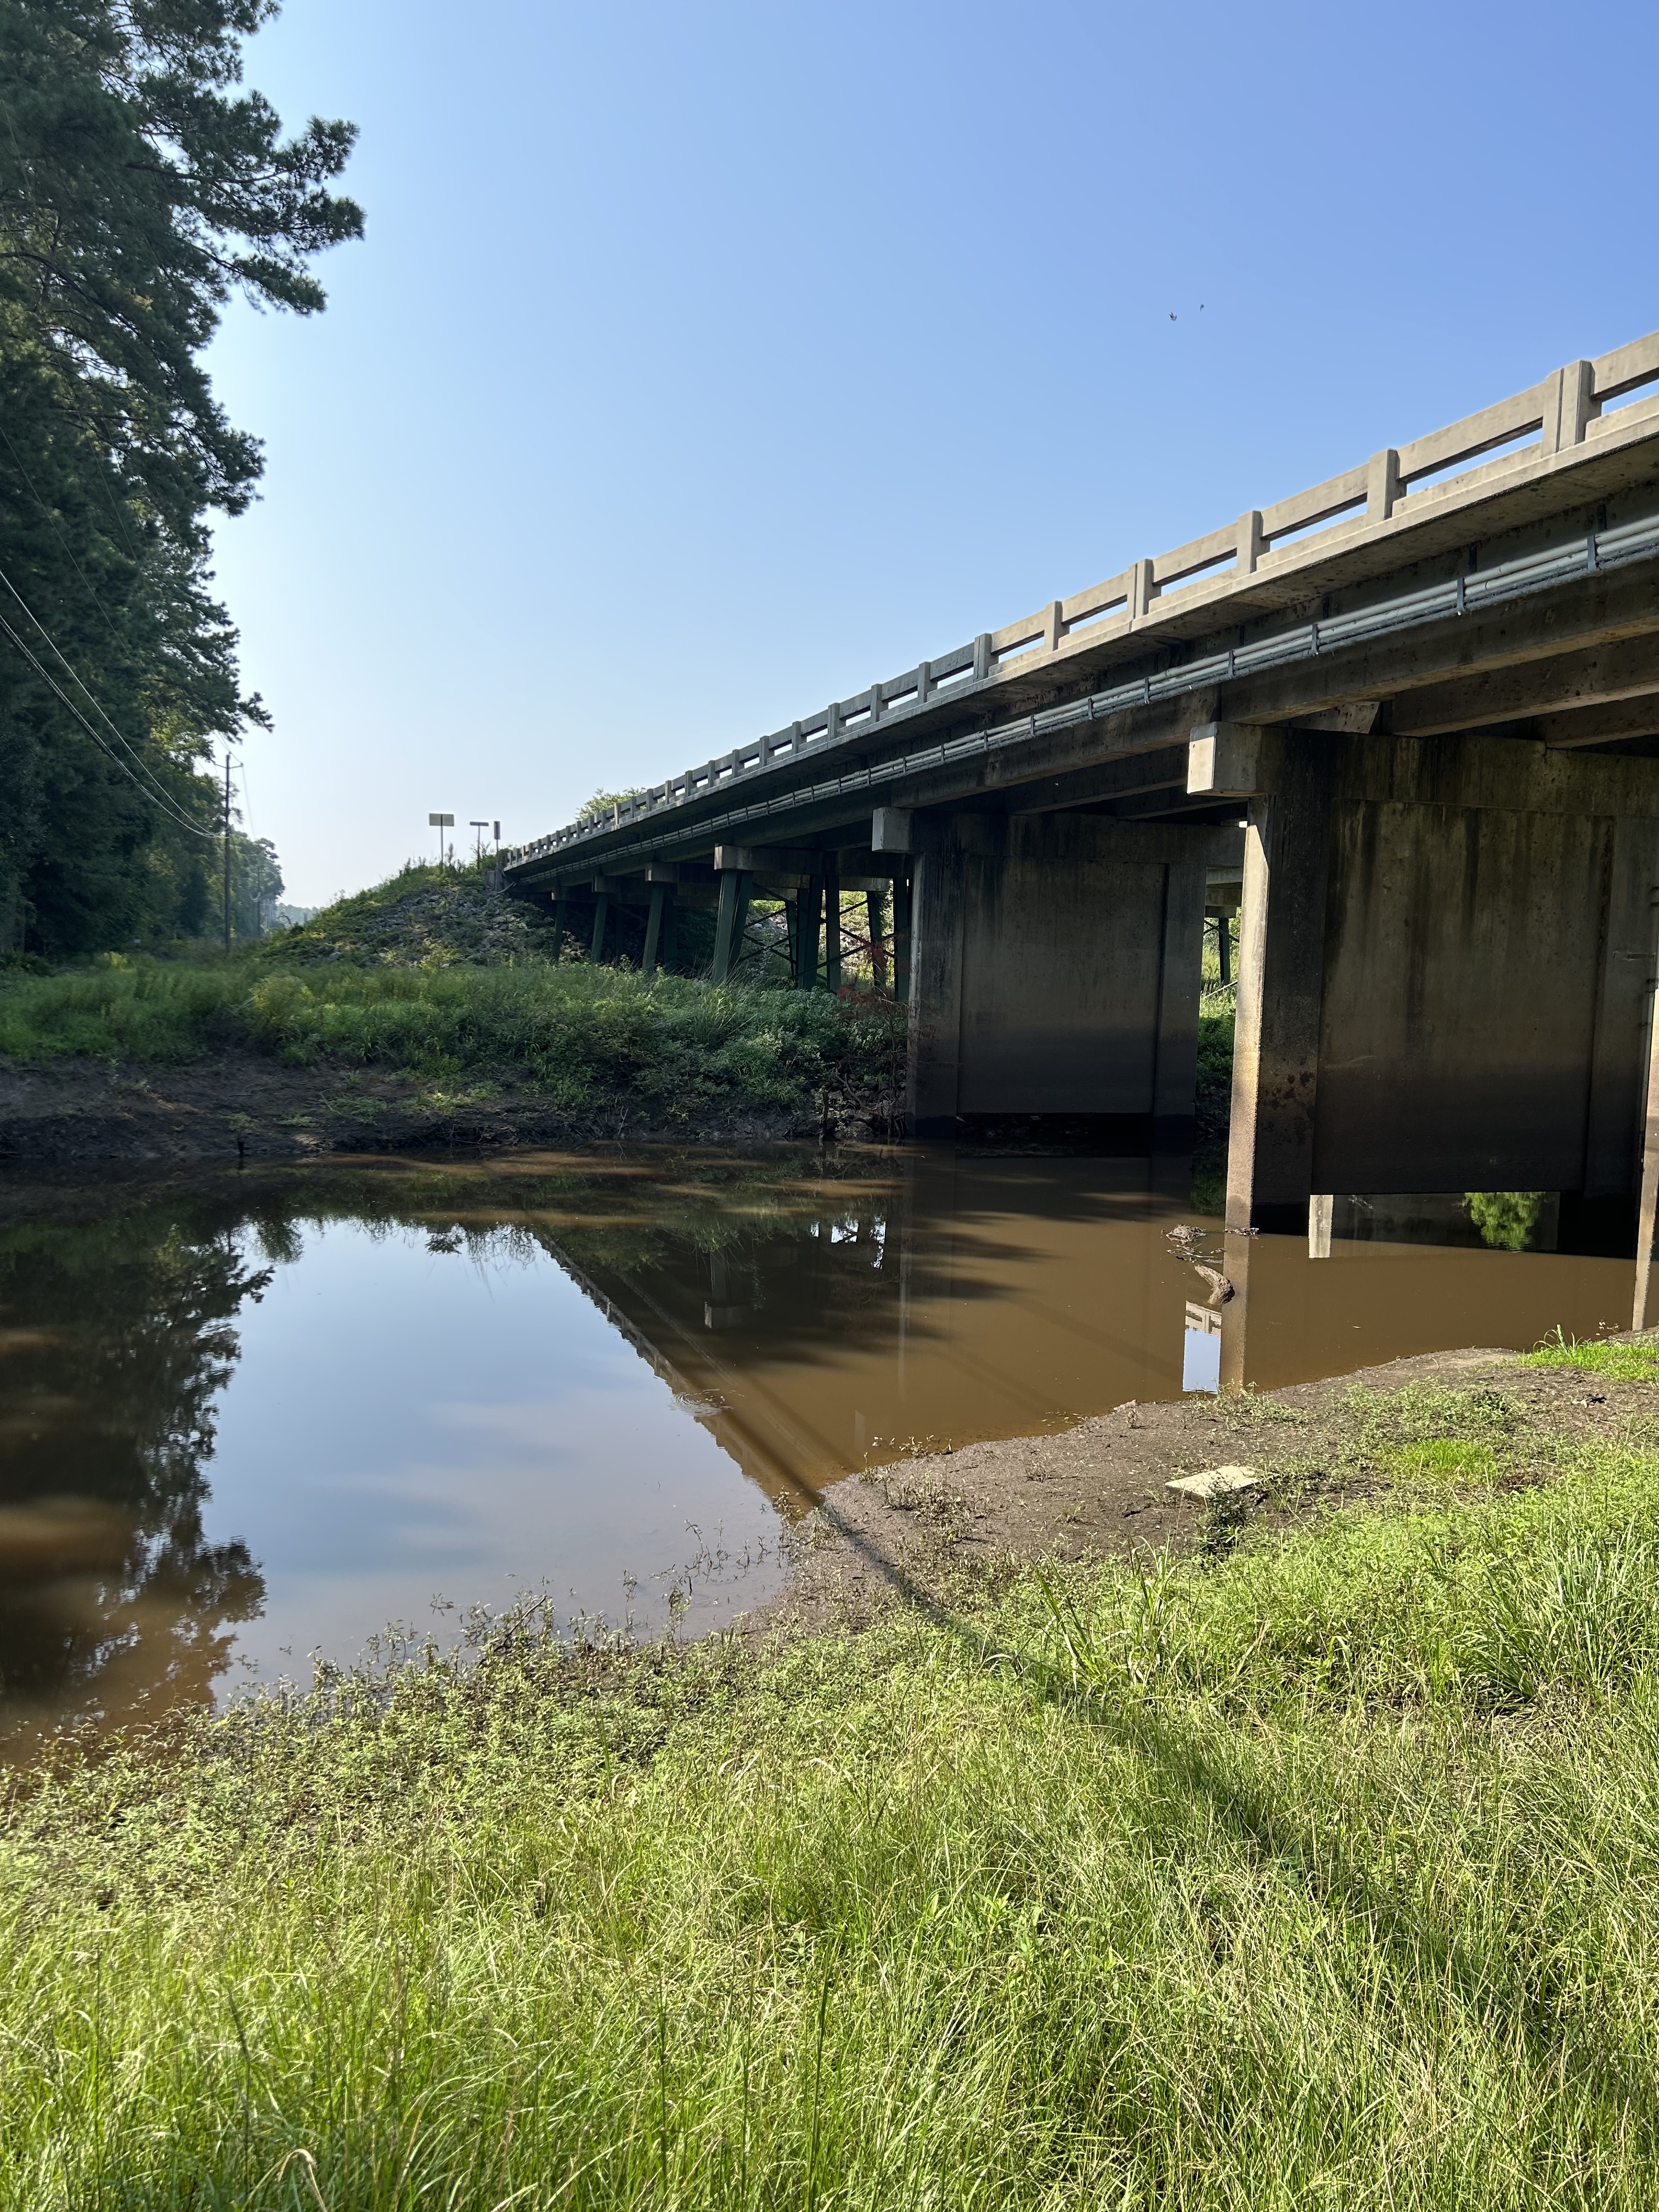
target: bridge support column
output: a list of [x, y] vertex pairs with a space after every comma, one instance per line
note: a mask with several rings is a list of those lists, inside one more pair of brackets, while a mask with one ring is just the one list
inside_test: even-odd
[[895, 878], [892, 893], [892, 980], [895, 1000], [901, 1004], [908, 1003], [911, 989], [912, 954], [912, 890], [908, 875]]
[[610, 898], [607, 893], [602, 890], [596, 893], [593, 904], [593, 921], [589, 957], [591, 963], [598, 963], [603, 961], [609, 915]]
[[824, 986], [834, 994], [839, 992], [842, 981], [842, 942], [840, 877], [833, 860], [826, 868], [823, 886], [824, 933]]
[[823, 900], [823, 883], [820, 878], [810, 877], [805, 885], [796, 893], [793, 903], [795, 949], [795, 987], [808, 991], [816, 988], [818, 978], [818, 948]]
[[1601, 1234], [1627, 1234], [1639, 1165], [1659, 912], [1659, 760], [1563, 751], [1521, 738], [1449, 734], [1424, 738], [1263, 732], [1246, 847], [1227, 1208], [1229, 1226], [1304, 1231], [1312, 1200], [1334, 1193], [1425, 1194], [1530, 1188], [1607, 1205]]
[[665, 965], [672, 960], [673, 927], [672, 886], [659, 882], [651, 884], [641, 974], [647, 980], [656, 973], [659, 962]]
[[1313, 1135], [1318, 1077], [1331, 790], [1331, 740], [1305, 735], [1265, 740], [1271, 751], [1272, 795], [1251, 798], [1245, 835], [1226, 1210], [1228, 1226], [1240, 1229], [1270, 1215], [1276, 1226], [1304, 1226], [1312, 1191]]
[[952, 1136], [957, 1132], [960, 1091], [964, 880], [967, 842], [979, 838], [990, 851], [994, 827], [981, 817], [918, 818], [914, 824], [913, 975], [907, 1091], [907, 1116], [910, 1135], [925, 1138]]
[[886, 929], [886, 898], [884, 893], [872, 890], [866, 894], [866, 924], [871, 955], [872, 984], [878, 990], [885, 989], [888, 981], [889, 950]]
[[1193, 1136], [1204, 905], [1208, 866], [1237, 852], [1237, 831], [1133, 824], [1077, 812], [1000, 818], [988, 815], [916, 818], [909, 1121], [917, 1136], [955, 1134], [962, 1117], [1060, 1116], [1109, 1126], [1125, 1141], [1152, 1146], [1188, 1145]]
[[752, 879], [750, 871], [728, 868], [721, 872], [715, 942], [711, 975], [715, 984], [724, 984], [741, 952], [744, 931], [746, 924]]

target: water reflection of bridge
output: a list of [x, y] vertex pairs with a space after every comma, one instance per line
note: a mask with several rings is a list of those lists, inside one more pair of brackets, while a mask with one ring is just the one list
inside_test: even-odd
[[777, 1504], [787, 1510], [808, 1511], [818, 1502], [818, 1492], [793, 1472], [794, 1467], [812, 1458], [802, 1437], [786, 1430], [786, 1439], [796, 1448], [786, 1457], [766, 1431], [770, 1424], [726, 1402], [713, 1403], [700, 1395], [691, 1375], [678, 1364], [628, 1310], [643, 1313], [661, 1340], [696, 1358], [698, 1365], [725, 1374], [720, 1362], [687, 1341], [684, 1324], [668, 1311], [643, 1284], [628, 1273], [617, 1277], [614, 1297], [553, 1244], [547, 1248], [556, 1265], [673, 1393], [678, 1404], [704, 1427], [723, 1450]]
[[1133, 1397], [1179, 1393], [1188, 1275], [1161, 1234], [1186, 1195], [1185, 1164], [1146, 1158], [979, 1158], [919, 1151], [798, 1212], [775, 1213], [718, 1250], [678, 1239], [635, 1266], [568, 1250], [554, 1225], [538, 1234], [542, 1247], [745, 1473], [786, 1510], [810, 1510], [824, 1483], [917, 1443], [1024, 1432]]
[[[1534, 1250], [1488, 1249], [1472, 1222], [1419, 1204], [1364, 1233], [1339, 1208], [1339, 1233], [1316, 1262], [1301, 1238], [1224, 1239], [1218, 1220], [1177, 1246], [1167, 1232], [1187, 1212], [1186, 1163], [1154, 1158], [994, 1158], [945, 1148], [915, 1147], [893, 1167], [757, 1220], [750, 1233], [714, 1251], [689, 1235], [658, 1244], [639, 1265], [565, 1250], [556, 1223], [538, 1233], [543, 1248], [752, 1481], [787, 1512], [810, 1508], [830, 1481], [919, 1446], [1025, 1433], [1123, 1402], [1218, 1387], [1224, 1332], [1241, 1359], [1249, 1324], [1249, 1382], [1267, 1389], [1468, 1341], [1524, 1347], [1559, 1324], [1584, 1335], [1613, 1324], [1629, 1292], [1626, 1263], [1556, 1249], [1556, 1225]], [[1230, 1295], [1218, 1309], [1191, 1257], [1225, 1268]]]

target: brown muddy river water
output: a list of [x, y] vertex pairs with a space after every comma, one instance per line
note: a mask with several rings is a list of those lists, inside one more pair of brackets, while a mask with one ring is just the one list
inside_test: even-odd
[[[544, 1591], [563, 1614], [700, 1630], [767, 1601], [781, 1584], [778, 1529], [838, 1476], [921, 1445], [1030, 1432], [1121, 1403], [1215, 1386], [1218, 1346], [1205, 1284], [1167, 1236], [1191, 1212], [1184, 1164], [918, 1148], [711, 1156], [663, 1151], [525, 1154], [459, 1166], [394, 1158], [160, 1177], [107, 1171], [74, 1182], [0, 1183], [0, 1722], [7, 1730], [63, 1718], [113, 1719], [288, 1674], [308, 1680], [312, 1653], [349, 1663], [386, 1623], [452, 1634], [457, 1611]], [[1578, 1336], [1628, 1325], [1632, 1270], [1620, 1260], [1407, 1241], [1471, 1230], [1340, 1211], [1330, 1258], [1310, 1260], [1304, 1239], [1250, 1241], [1245, 1371], [1263, 1388], [1460, 1344], [1528, 1346], [1558, 1326]], [[1225, 1252], [1212, 1222], [1205, 1257]]]

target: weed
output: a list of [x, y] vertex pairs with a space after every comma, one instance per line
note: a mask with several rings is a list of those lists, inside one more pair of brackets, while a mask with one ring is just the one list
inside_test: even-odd
[[[1659, 2149], [1650, 1997], [1659, 1954], [1650, 1871], [1659, 1800], [1659, 1457], [1604, 1443], [1573, 1447], [1549, 1486], [1331, 1515], [1289, 1537], [1250, 1531], [1221, 1555], [1052, 1569], [978, 1615], [901, 1614], [862, 1636], [642, 1649], [552, 1639], [530, 1618], [481, 1625], [463, 1655], [425, 1649], [20, 1779], [0, 1847], [0, 2025], [8, 2057], [0, 2142], [8, 2201], [43, 2212], [99, 2204], [568, 2207], [1083, 2203], [1194, 2208], [1646, 2206]], [[1425, 1401], [1368, 1412], [1371, 1432], [1435, 1474], [1502, 1458], [1512, 1413], [1496, 1394], [1462, 1393], [1437, 1440]]]
[[1383, 1454], [1383, 1467], [1396, 1485], [1431, 1493], [1472, 1486], [1490, 1486], [1497, 1472], [1496, 1455], [1489, 1443], [1439, 1437], [1395, 1447]]
[[1570, 1341], [1559, 1328], [1553, 1339], [1547, 1339], [1534, 1352], [1522, 1356], [1517, 1364], [1529, 1368], [1571, 1367], [1588, 1373], [1623, 1381], [1659, 1381], [1659, 1341], [1650, 1338], [1630, 1341]]

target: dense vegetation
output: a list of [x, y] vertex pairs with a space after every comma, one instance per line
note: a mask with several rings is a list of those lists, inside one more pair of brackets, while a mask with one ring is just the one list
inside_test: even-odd
[[238, 90], [243, 40], [275, 13], [274, 0], [0, 0], [0, 949], [70, 956], [128, 943], [136, 934], [199, 934], [216, 915], [217, 787], [200, 769], [209, 747], [264, 711], [240, 690], [232, 623], [210, 592], [208, 518], [246, 507], [263, 466], [257, 442], [227, 422], [200, 361], [231, 295], [307, 313], [324, 304], [307, 264], [322, 247], [361, 233], [359, 210], [327, 189], [349, 157], [352, 126], [314, 120], [290, 140], [263, 97]]
[[384, 966], [492, 965], [558, 958], [562, 948], [556, 940], [547, 910], [496, 890], [489, 866], [453, 866], [412, 862], [381, 883], [337, 899], [300, 926], [273, 933], [258, 949], [262, 962], [286, 967], [347, 962]]
[[[418, 1651], [381, 1674], [338, 1677], [21, 1784], [0, 1858], [6, 2078], [0, 2145], [11, 2201], [32, 2206], [374, 2207], [955, 2205], [1646, 2207], [1659, 2149], [1651, 1991], [1659, 1957], [1651, 1865], [1659, 1770], [1659, 1458], [1645, 1438], [1590, 1446], [1526, 1433], [1501, 1392], [1421, 1390], [1354, 1401], [1354, 1447], [1401, 1486], [1389, 1504], [1146, 1566], [1099, 1565], [969, 1619], [910, 1614], [862, 1638], [628, 1653], [559, 1645], [525, 1618], [481, 1630], [469, 1663]], [[1650, 1346], [1545, 1355], [1658, 1370]]]
[[580, 963], [410, 969], [337, 964], [301, 972], [235, 961], [220, 963], [147, 962], [76, 975], [11, 977], [0, 989], [0, 1053], [29, 1062], [76, 1055], [178, 1066], [235, 1047], [319, 1070], [382, 1070], [449, 1084], [511, 1084], [535, 1088], [574, 1114], [625, 1112], [633, 1125], [684, 1124], [709, 1111], [798, 1111], [820, 1105], [877, 1114], [896, 1110], [902, 1048], [902, 1012], [878, 999], [846, 1003], [823, 994], [789, 993], [660, 975], [647, 984], [629, 972]]
[[886, 1126], [900, 1109], [904, 1012], [876, 992], [796, 993], [748, 979], [768, 964], [756, 960], [719, 988], [695, 976], [660, 974], [647, 983], [632, 970], [563, 957], [547, 920], [491, 889], [489, 870], [410, 866], [384, 884], [337, 902], [302, 927], [279, 932], [230, 959], [104, 957], [80, 969], [0, 975], [0, 1054], [25, 1064], [84, 1057], [174, 1068], [229, 1050], [248, 1050], [324, 1074], [377, 1070], [484, 1094], [504, 1085], [536, 1091], [573, 1115], [623, 1117], [632, 1126], [687, 1126], [712, 1112], [871, 1116]]

